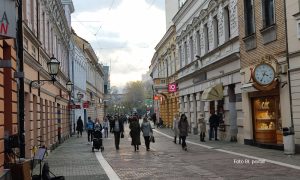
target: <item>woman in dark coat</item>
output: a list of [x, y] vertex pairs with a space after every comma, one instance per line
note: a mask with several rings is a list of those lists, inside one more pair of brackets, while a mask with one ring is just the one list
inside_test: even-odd
[[186, 152], [187, 150], [187, 146], [185, 141], [187, 136], [188, 136], [188, 128], [189, 126], [186, 115], [184, 114], [182, 114], [179, 121], [178, 126], [179, 130], [179, 134], [182, 141], [182, 150], [183, 148]]
[[83, 126], [83, 122], [81, 118], [81, 117], [80, 115], [77, 121], [77, 127], [76, 125], [77, 135], [78, 133], [77, 137], [79, 137], [79, 133], [82, 138]]
[[141, 132], [138, 118], [135, 114], [132, 118], [131, 122], [129, 126], [129, 127], [131, 131], [130, 130], [130, 135], [132, 139], [131, 145], [133, 145], [135, 151], [139, 150], [139, 145], [141, 145], [140, 136], [140, 130]]

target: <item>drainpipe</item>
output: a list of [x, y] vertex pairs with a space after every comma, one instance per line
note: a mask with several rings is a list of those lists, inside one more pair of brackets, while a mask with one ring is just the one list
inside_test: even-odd
[[22, 0], [18, 0], [18, 11], [17, 30], [17, 46], [18, 66], [18, 72], [21, 76], [18, 76], [19, 80], [18, 99], [18, 108], [19, 114], [18, 118], [19, 130], [18, 135], [19, 133], [19, 138], [20, 158], [25, 158], [25, 138], [24, 119], [24, 115], [25, 117], [24, 110], [24, 70], [23, 51], [23, 39], [22, 20]]
[[289, 54], [288, 41], [287, 19], [286, 0], [284, 0], [284, 7], [285, 25], [286, 44], [286, 57], [288, 69], [288, 88], [289, 92], [290, 110], [291, 119], [290, 123], [290, 127], [284, 127], [283, 130], [283, 134], [284, 152], [286, 154], [295, 154], [295, 150], [294, 131], [293, 112], [292, 106], [293, 108], [291, 90], [290, 70]]

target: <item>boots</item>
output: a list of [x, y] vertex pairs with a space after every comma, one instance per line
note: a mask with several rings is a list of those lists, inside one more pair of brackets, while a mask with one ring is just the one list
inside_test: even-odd
[[176, 141], [177, 137], [175, 135], [173, 143], [174, 142], [176, 144], [177, 144]]
[[205, 139], [205, 132], [201, 132], [200, 135], [200, 140], [201, 142], [205, 142], [204, 137]]

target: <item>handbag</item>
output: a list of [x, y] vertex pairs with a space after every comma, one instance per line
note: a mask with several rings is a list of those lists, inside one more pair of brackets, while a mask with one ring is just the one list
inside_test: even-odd
[[121, 138], [124, 138], [124, 135], [122, 131], [121, 136]]
[[150, 136], [150, 141], [153, 143], [155, 143], [155, 139], [154, 136]]

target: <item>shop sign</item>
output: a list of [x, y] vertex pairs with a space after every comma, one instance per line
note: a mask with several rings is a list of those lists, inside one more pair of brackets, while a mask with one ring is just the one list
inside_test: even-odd
[[154, 98], [152, 99], [156, 100], [160, 100], [160, 97], [158, 96], [154, 96]]
[[79, 105], [73, 104], [71, 104], [67, 107], [70, 109], [81, 109], [81, 106]]
[[15, 7], [16, 2], [11, 0], [5, 0], [1, 2], [0, 9], [0, 39], [11, 38], [16, 38], [16, 13], [17, 15], [16, 9], [16, 5]]
[[84, 103], [83, 101], [83, 108], [89, 108], [89, 101], [85, 101]]
[[175, 83], [171, 83], [173, 84], [168, 84], [168, 92], [176, 92], [177, 90], [177, 84]]

